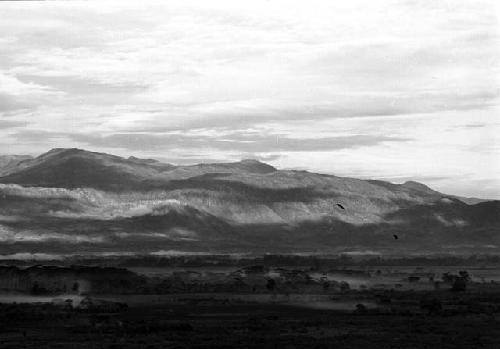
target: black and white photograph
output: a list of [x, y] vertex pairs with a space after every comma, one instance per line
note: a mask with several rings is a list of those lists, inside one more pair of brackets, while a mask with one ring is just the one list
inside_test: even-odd
[[160, 349], [259, 348], [288, 349], [441, 349], [500, 348], [500, 1], [494, 0], [227, 0], [106, 1], [90, 0], [19, 1], [0, 1], [0, 349]]

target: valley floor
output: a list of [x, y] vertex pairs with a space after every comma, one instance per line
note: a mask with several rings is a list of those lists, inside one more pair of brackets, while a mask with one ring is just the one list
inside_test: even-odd
[[[47, 303], [15, 304], [0, 304], [0, 348], [152, 348], [392, 348], [500, 348], [500, 300], [497, 292], [468, 291], [460, 294], [444, 291], [419, 292], [383, 291], [371, 296], [379, 299], [376, 306], [351, 305], [344, 309], [328, 309], [302, 306], [280, 302], [255, 302], [245, 298], [220, 295], [174, 295], [152, 302], [130, 302], [128, 309], [101, 309], [85, 310]], [[350, 293], [332, 298], [337, 302], [354, 297]], [[370, 296], [368, 290], [364, 298]]]
[[[296, 267], [267, 267], [251, 265], [244, 267], [140, 267], [127, 269], [68, 267], [33, 267], [28, 274], [39, 283], [31, 292], [9, 291], [5, 287], [20, 284], [16, 277], [25, 272], [13, 267], [3, 269], [4, 288], [0, 297], [0, 348], [72, 348], [154, 349], [159, 348], [351, 348], [355, 349], [486, 348], [500, 348], [500, 270], [499, 266], [465, 267], [436, 266], [420, 267], [391, 266], [326, 268]], [[68, 279], [69, 285], [73, 285], [72, 273], [79, 271], [78, 279], [86, 275], [92, 282], [93, 291], [58, 294], [53, 285]], [[100, 287], [108, 283], [108, 288]]]

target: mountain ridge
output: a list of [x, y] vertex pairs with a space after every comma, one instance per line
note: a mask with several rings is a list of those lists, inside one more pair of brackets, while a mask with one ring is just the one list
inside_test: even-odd
[[[0, 254], [35, 250], [52, 251], [56, 250], [107, 251], [170, 249], [221, 251], [264, 251], [279, 252], [312, 250], [336, 251], [348, 249], [367, 250], [373, 249], [428, 252], [432, 250], [451, 251], [466, 249], [492, 251], [500, 250], [500, 201], [491, 201], [468, 205], [453, 196], [440, 193], [423, 184], [411, 181], [401, 184], [312, 173], [305, 171], [280, 170], [256, 160], [248, 159], [237, 162], [181, 166], [162, 163], [151, 159], [128, 158], [74, 149], [54, 149], [35, 158], [28, 158], [10, 165], [8, 174], [0, 178], [0, 241], [6, 242], [0, 249]], [[396, 243], [392, 238], [394, 233], [400, 237]]]
[[[16, 181], [23, 182], [20, 176], [10, 176], [8, 175], [37, 165], [52, 158], [84, 157], [88, 158], [95, 157], [94, 161], [99, 158], [106, 158], [117, 163], [139, 165], [162, 172], [178, 169], [199, 169], [204, 173], [216, 173], [220, 169], [224, 173], [239, 170], [265, 174], [283, 170], [279, 170], [272, 166], [254, 159], [243, 159], [237, 162], [217, 163], [204, 163], [189, 165], [176, 165], [162, 162], [155, 159], [143, 159], [132, 156], [126, 158], [99, 152], [95, 152], [77, 148], [54, 148], [36, 157], [28, 155], [0, 155], [0, 182], [5, 183], [12, 183], [37, 186], [36, 182], [34, 183], [16, 183]], [[401, 184], [395, 184], [387, 181], [375, 180], [366, 180], [379, 185], [391, 186], [411, 189], [417, 191], [424, 191], [431, 193], [444, 195], [434, 190], [422, 183], [411, 180]], [[456, 198], [468, 204], [495, 200], [472, 198], [454, 195], [446, 195], [448, 197]], [[297, 171], [291, 170], [289, 171], [300, 173], [300, 172], [311, 173], [307, 171]], [[327, 174], [321, 174], [319, 173], [315, 175], [328, 176], [334, 176]], [[112, 166], [117, 164], [109, 163], [105, 166]], [[4, 169], [7, 168], [8, 172]]]
[[63, 187], [74, 188], [86, 186], [107, 190], [133, 190], [142, 189], [141, 182], [148, 180], [159, 180], [163, 172], [178, 169], [182, 171], [197, 170], [203, 173], [244, 171], [256, 173], [270, 173], [276, 171], [274, 167], [256, 160], [248, 159], [231, 163], [206, 163], [183, 166], [177, 166], [152, 159], [142, 159], [131, 156], [127, 158], [98, 152], [93, 152], [75, 148], [55, 148], [36, 157], [23, 157], [23, 161], [10, 161], [8, 171], [3, 171], [0, 166], [0, 182], [18, 184], [29, 186]]

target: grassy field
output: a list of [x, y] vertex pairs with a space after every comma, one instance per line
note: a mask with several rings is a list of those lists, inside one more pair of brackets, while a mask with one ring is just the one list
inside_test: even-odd
[[[449, 291], [413, 292], [386, 291], [374, 293], [370, 290], [356, 296], [376, 299], [376, 308], [352, 304], [344, 309], [326, 309], [318, 307], [281, 302], [271, 297], [266, 301], [257, 301], [243, 297], [219, 295], [171, 295], [167, 297], [131, 302], [127, 309], [117, 310], [101, 309], [85, 310], [47, 303], [15, 304], [0, 304], [0, 348], [7, 348], [358, 348], [500, 348], [500, 298], [497, 292], [486, 292], [482, 290], [457, 294]], [[334, 299], [338, 302], [353, 296], [349, 293]]]
[[[103, 288], [95, 288], [95, 292], [61, 294], [48, 292], [38, 294], [5, 292], [0, 297], [0, 348], [256, 348], [452, 348], [500, 348], [500, 286], [497, 267], [387, 266], [327, 268], [323, 270], [307, 267], [281, 268], [248, 267], [241, 269], [234, 267], [170, 268], [130, 268], [142, 276], [135, 289], [118, 285], [113, 294], [102, 293]], [[49, 268], [46, 282], [53, 282], [70, 269]], [[122, 273], [115, 274], [127, 278], [134, 274]], [[91, 269], [101, 274], [104, 269]]]

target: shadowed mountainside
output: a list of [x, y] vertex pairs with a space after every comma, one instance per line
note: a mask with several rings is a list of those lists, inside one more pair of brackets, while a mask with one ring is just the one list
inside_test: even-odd
[[15, 171], [23, 165], [19, 165], [24, 161], [27, 161], [32, 159], [32, 157], [27, 155], [0, 155], [0, 176], [4, 176], [8, 174], [13, 171]]
[[273, 167], [254, 160], [244, 160], [238, 163], [204, 164], [180, 167], [150, 159], [139, 159], [134, 157], [124, 158], [102, 153], [90, 152], [79, 149], [54, 149], [35, 158], [26, 158], [21, 161], [12, 160], [4, 165], [0, 161], [0, 173], [4, 174], [0, 182], [5, 183], [14, 183], [28, 186], [70, 188], [80, 188], [84, 187], [115, 191], [151, 189], [164, 184], [166, 180], [198, 174], [222, 172], [222, 173], [241, 172], [263, 174], [277, 171]]
[[120, 157], [101, 153], [88, 152], [80, 149], [54, 149], [36, 158], [21, 162], [15, 168], [11, 168], [8, 174], [0, 180], [5, 183], [15, 183], [30, 186], [60, 187], [65, 188], [91, 187], [110, 190], [138, 188], [141, 181], [173, 168], [173, 166], [153, 161], [147, 161], [134, 158], [124, 159]]
[[255, 160], [228, 163], [179, 166], [131, 157], [127, 159], [116, 156], [77, 149], [54, 149], [36, 158], [23, 157], [0, 163], [0, 225], [0, 255], [34, 251], [64, 253], [93, 251], [98, 252], [150, 252], [176, 249], [188, 251], [238, 252], [292, 252], [387, 251], [412, 252], [497, 251], [500, 244], [500, 202], [494, 200], [469, 206], [455, 197], [442, 194], [420, 183], [408, 182], [400, 185], [376, 180], [363, 180], [311, 173], [304, 171], [283, 171]]

